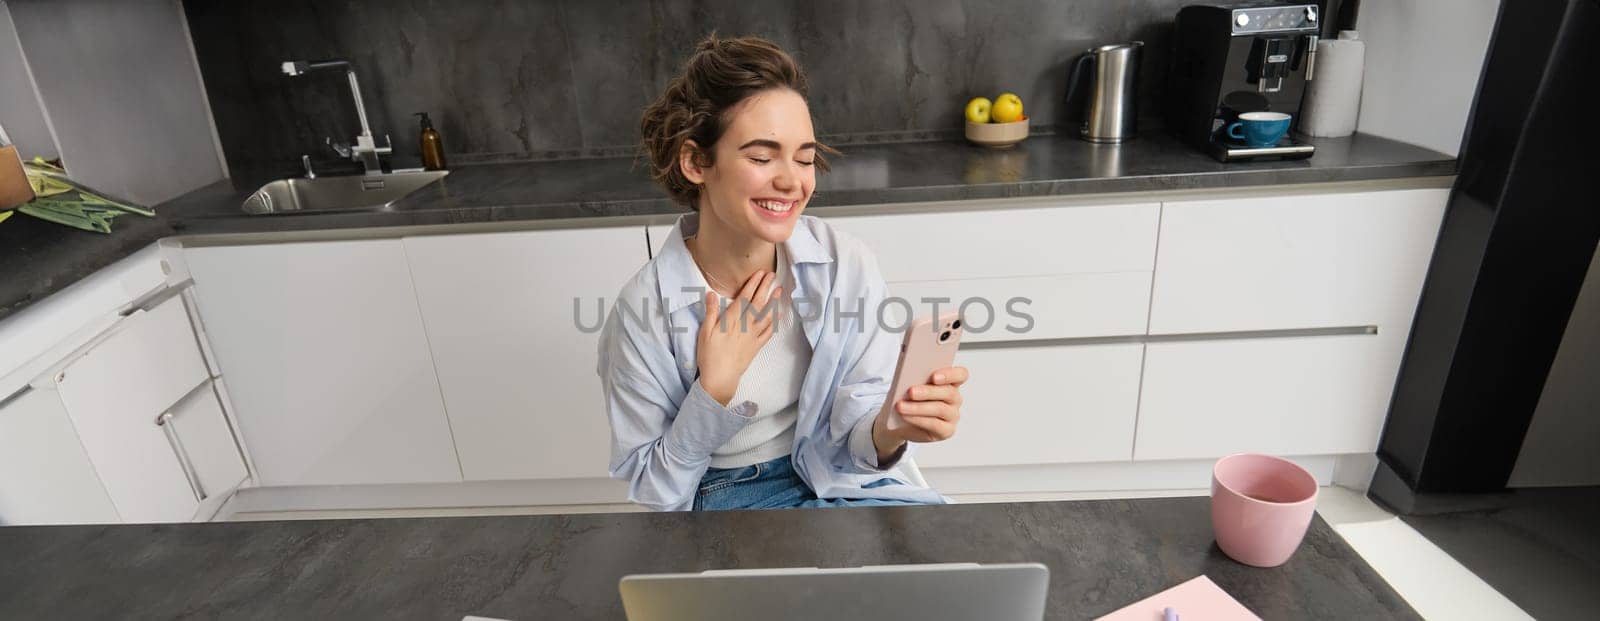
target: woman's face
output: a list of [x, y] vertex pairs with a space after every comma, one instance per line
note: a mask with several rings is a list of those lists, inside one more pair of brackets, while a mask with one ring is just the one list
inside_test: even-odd
[[800, 95], [789, 89], [771, 89], [748, 97], [730, 110], [729, 124], [715, 145], [714, 165], [702, 168], [681, 159], [687, 177], [702, 184], [700, 211], [703, 219], [714, 218], [737, 239], [754, 237], [775, 244], [786, 241], [814, 190], [816, 143], [808, 107]]

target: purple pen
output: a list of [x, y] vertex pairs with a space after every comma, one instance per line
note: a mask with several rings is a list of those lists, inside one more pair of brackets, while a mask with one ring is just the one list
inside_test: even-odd
[[1163, 615], [1163, 621], [1179, 621], [1179, 616], [1176, 610], [1171, 607], [1165, 607]]

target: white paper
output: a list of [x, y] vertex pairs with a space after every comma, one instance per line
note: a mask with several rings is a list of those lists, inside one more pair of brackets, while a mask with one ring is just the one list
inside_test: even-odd
[[1318, 43], [1314, 77], [1309, 84], [1299, 127], [1299, 132], [1315, 137], [1341, 137], [1351, 135], [1356, 129], [1364, 67], [1364, 43], [1360, 40], [1342, 37], [1336, 40], [1323, 40]]

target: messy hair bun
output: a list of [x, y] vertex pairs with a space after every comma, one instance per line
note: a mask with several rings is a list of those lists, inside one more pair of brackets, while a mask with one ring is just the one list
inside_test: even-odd
[[[687, 141], [693, 140], [699, 148], [695, 154], [696, 162], [704, 166], [714, 164], [713, 147], [727, 127], [726, 111], [751, 95], [773, 88], [786, 88], [804, 96], [807, 91], [806, 79], [798, 64], [776, 44], [758, 37], [722, 39], [713, 34], [699, 43], [679, 74], [672, 79], [660, 96], [644, 110], [641, 121], [642, 151], [648, 157], [652, 177], [675, 201], [696, 210], [701, 188], [687, 179], [679, 166], [679, 154]], [[821, 170], [828, 170], [821, 153], [832, 150], [819, 145], [816, 163]]]

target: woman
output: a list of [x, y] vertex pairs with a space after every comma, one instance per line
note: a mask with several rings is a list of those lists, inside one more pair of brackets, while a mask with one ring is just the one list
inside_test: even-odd
[[598, 365], [613, 435], [611, 476], [630, 481], [630, 500], [660, 510], [939, 503], [946, 500], [898, 468], [909, 442], [941, 441], [954, 435], [967, 370], [956, 366], [936, 372], [932, 384], [913, 387], [909, 399], [893, 406], [907, 424], [890, 431], [884, 401], [895, 365], [900, 335], [879, 327], [877, 308], [886, 290], [871, 251], [816, 218], [800, 216], [815, 188], [816, 168], [826, 168], [805, 99], [806, 83], [798, 65], [774, 44], [758, 38], [720, 39], [713, 36], [700, 43], [682, 71], [642, 116], [643, 145], [658, 184], [693, 213], [683, 216], [653, 259], [623, 287], [602, 331]]

